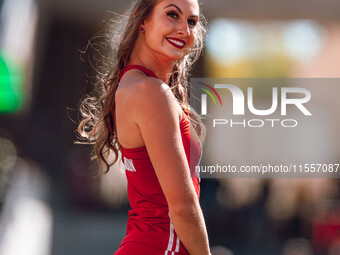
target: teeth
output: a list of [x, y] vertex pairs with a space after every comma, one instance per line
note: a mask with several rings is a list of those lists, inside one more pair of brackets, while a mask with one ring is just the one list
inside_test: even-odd
[[179, 46], [184, 46], [184, 43], [171, 39], [167, 39], [170, 41], [174, 43]]

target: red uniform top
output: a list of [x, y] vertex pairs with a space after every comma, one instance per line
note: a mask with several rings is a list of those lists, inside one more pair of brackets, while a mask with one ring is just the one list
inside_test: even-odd
[[[123, 240], [121, 246], [131, 242], [156, 248], [162, 250], [160, 254], [171, 255], [180, 254], [187, 255], [188, 253], [178, 237], [173, 226], [170, 218], [168, 205], [145, 146], [136, 148], [122, 148], [122, 155], [125, 167], [125, 171], [127, 179], [127, 188], [130, 205], [132, 209], [128, 212], [129, 218], [127, 224], [126, 236]], [[190, 124], [189, 119], [183, 111], [180, 123], [180, 128], [183, 144], [188, 162], [191, 168], [192, 181], [197, 195], [199, 198], [199, 178], [195, 178], [195, 167], [199, 162], [201, 151], [201, 146], [199, 142], [190, 138]], [[152, 71], [137, 65], [130, 65], [125, 68], [120, 77], [128, 70], [133, 69], [137, 69], [141, 70], [149, 76], [158, 78]], [[139, 251], [138, 254], [142, 255], [144, 251]], [[157, 134], [154, 138], [157, 139]]]

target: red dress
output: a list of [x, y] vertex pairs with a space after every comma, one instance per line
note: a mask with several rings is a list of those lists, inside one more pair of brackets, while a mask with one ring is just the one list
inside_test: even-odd
[[[126, 234], [119, 248], [113, 255], [132, 255], [136, 254], [141, 255], [188, 255], [187, 251], [179, 239], [170, 218], [168, 205], [164, 194], [162, 190], [153, 167], [146, 148], [146, 146], [135, 148], [122, 148], [122, 155], [124, 163], [127, 180], [127, 188], [130, 205], [132, 209], [128, 212], [129, 218], [127, 224]], [[190, 124], [189, 119], [183, 111], [180, 127], [183, 145], [185, 150], [188, 162], [191, 167], [192, 181], [197, 195], [199, 198], [199, 178], [195, 178], [195, 167], [199, 162], [201, 151], [201, 146], [199, 142], [190, 138]], [[152, 71], [137, 65], [130, 65], [125, 68], [121, 75], [121, 78], [127, 70], [134, 69], [142, 70], [146, 75], [157, 78], [157, 77]]]

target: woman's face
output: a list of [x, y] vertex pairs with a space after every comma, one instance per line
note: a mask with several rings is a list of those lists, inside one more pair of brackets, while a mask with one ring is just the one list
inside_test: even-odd
[[151, 14], [144, 22], [144, 40], [146, 47], [158, 55], [161, 55], [171, 60], [176, 60], [182, 57], [188, 50], [194, 41], [196, 32], [196, 23], [198, 22], [199, 10], [199, 6], [196, 0], [161, 0], [154, 8]]

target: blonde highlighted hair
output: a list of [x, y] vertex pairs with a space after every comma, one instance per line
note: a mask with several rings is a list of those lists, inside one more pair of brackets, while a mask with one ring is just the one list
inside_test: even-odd
[[[119, 154], [120, 148], [114, 123], [115, 95], [118, 87], [119, 77], [121, 73], [127, 65], [135, 42], [138, 36], [140, 26], [145, 19], [149, 17], [155, 7], [160, 0], [137, 0], [132, 4], [131, 8], [127, 11], [127, 15], [121, 16], [109, 23], [109, 32], [107, 36], [107, 42], [109, 42], [111, 56], [105, 57], [98, 73], [98, 77], [95, 89], [92, 96], [87, 97], [81, 102], [80, 111], [82, 118], [78, 126], [78, 132], [83, 143], [94, 145], [94, 152], [99, 164], [99, 170], [103, 162], [106, 167], [106, 174], [109, 170], [110, 166], [116, 162]], [[190, 117], [192, 123], [200, 139], [203, 141], [205, 136], [205, 129], [199, 117], [194, 111], [190, 109], [188, 102], [188, 81], [189, 72], [193, 64], [198, 58], [202, 52], [206, 30], [206, 20], [201, 13], [199, 19], [196, 25], [196, 31], [195, 40], [190, 49], [182, 58], [175, 61], [173, 66], [168, 84], [176, 98], [186, 114]], [[114, 153], [114, 158], [113, 162], [109, 162], [109, 157], [110, 153]]]

